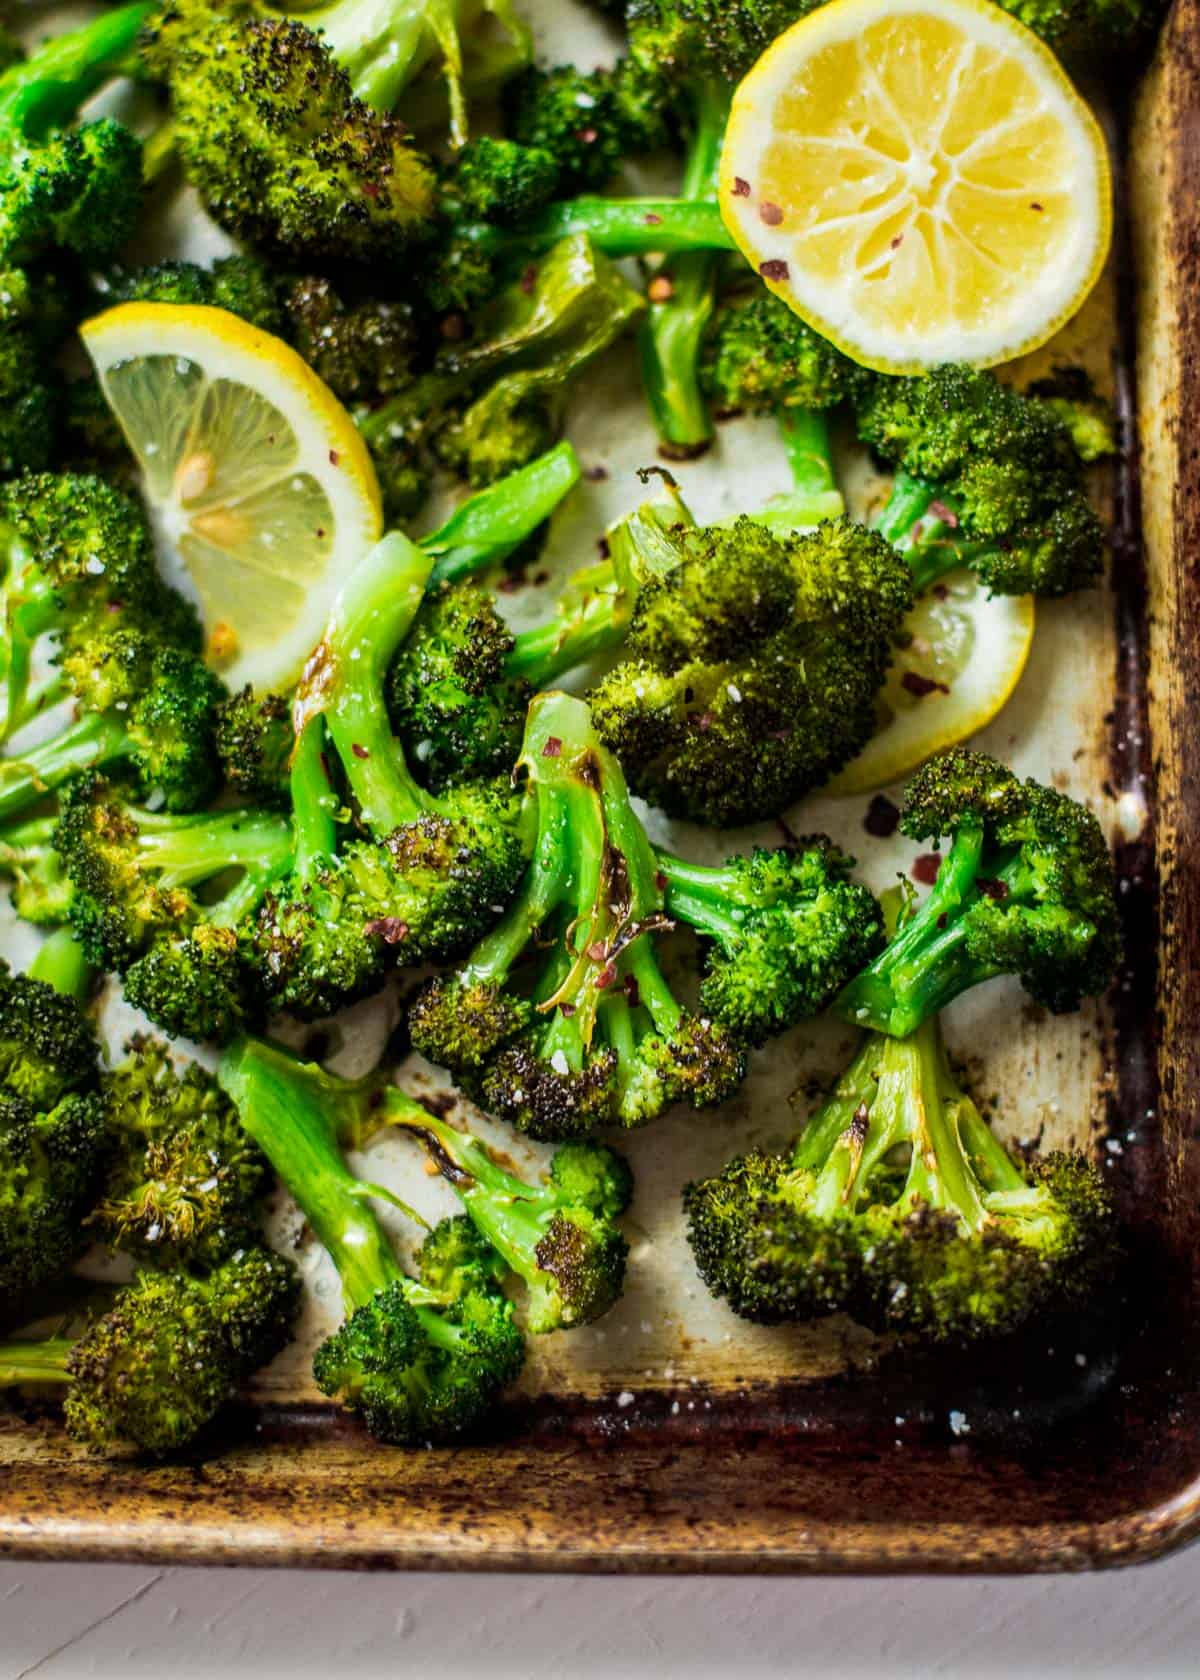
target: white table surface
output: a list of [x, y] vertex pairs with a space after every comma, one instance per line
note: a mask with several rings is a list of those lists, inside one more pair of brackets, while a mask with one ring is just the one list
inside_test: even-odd
[[0, 1680], [66, 1680], [84, 1676], [129, 1680], [219, 1676], [223, 1680], [371, 1680], [384, 1676], [415, 1680], [675, 1680], [754, 1680], [817, 1673], [825, 1680], [1005, 1676], [1197, 1676], [1200, 1672], [1200, 1551], [1120, 1574], [1007, 1580], [739, 1580], [438, 1575], [355, 1576], [325, 1573], [169, 1569], [117, 1566], [0, 1564]]

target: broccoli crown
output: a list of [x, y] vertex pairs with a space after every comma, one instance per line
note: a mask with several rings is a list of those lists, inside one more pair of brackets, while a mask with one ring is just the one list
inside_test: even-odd
[[75, 999], [35, 976], [12, 974], [6, 964], [0, 966], [0, 1087], [27, 1102], [37, 1111], [48, 1111], [70, 1093], [94, 1087], [100, 1049], [94, 1030]]
[[95, 1091], [68, 1091], [54, 1101], [35, 1103], [7, 1083], [0, 1090], [0, 1287], [9, 1301], [22, 1297], [60, 1272], [75, 1258], [81, 1247], [81, 1216], [88, 1205], [105, 1148], [104, 1104]]
[[260, 259], [246, 252], [218, 258], [209, 269], [189, 261], [168, 260], [136, 269], [114, 269], [105, 278], [104, 287], [114, 302], [147, 302], [223, 308], [268, 333], [282, 335], [286, 322], [283, 304], [284, 287], [277, 273]]
[[1022, 784], [1009, 770], [984, 754], [957, 748], [932, 760], [909, 782], [901, 825], [908, 837], [925, 841], [952, 838], [929, 897], [874, 961], [842, 991], [837, 1008], [843, 1019], [903, 1037], [969, 987], [1003, 973], [1015, 973], [1035, 1000], [1056, 1013], [1076, 1009], [1083, 997], [1098, 994], [1108, 984], [1120, 958], [1121, 945], [1113, 866], [1096, 816], [1078, 802], [1031, 779]]
[[820, 0], [739, 0], [734, 4], [722, 4], [722, 0], [631, 0], [626, 12], [631, 55], [650, 71], [684, 84], [699, 76], [739, 81], [776, 37], [818, 5]]
[[413, 758], [415, 775], [435, 791], [462, 780], [500, 775], [509, 771], [517, 759], [530, 689], [525, 679], [506, 674], [506, 662], [516, 643], [489, 591], [469, 581], [432, 590], [418, 611], [408, 638], [401, 644], [388, 670], [387, 699], [393, 726]]
[[543, 147], [484, 136], [470, 141], [458, 155], [448, 187], [466, 214], [504, 226], [518, 221], [548, 203], [558, 189], [561, 171], [557, 157]]
[[[597, 740], [586, 705], [563, 694], [539, 694], [530, 707], [520, 763], [537, 817], [532, 860], [513, 906], [453, 977], [432, 983], [411, 1011], [410, 1030], [415, 1047], [453, 1070], [468, 1091], [520, 1129], [543, 1138], [583, 1137], [602, 1124], [641, 1125], [678, 1100], [706, 1107], [727, 1097], [744, 1076], [744, 1059], [728, 1030], [705, 1016], [693, 1017], [676, 1001], [658, 966], [652, 939], [668, 926], [652, 850], [631, 807], [619, 765]], [[542, 953], [538, 963], [520, 961], [530, 947]]]
[[820, 835], [783, 850], [756, 849], [748, 856], [734, 856], [717, 868], [707, 868], [658, 852], [658, 865], [666, 881], [666, 909], [674, 919], [691, 925], [706, 941], [705, 970], [700, 996], [702, 1010], [725, 1025], [743, 1042], [754, 1046], [823, 1011], [841, 987], [874, 955], [882, 943], [882, 922], [877, 902], [866, 888], [848, 879], [854, 862]]
[[1006, 388], [990, 373], [950, 364], [917, 378], [878, 377], [864, 384], [857, 407], [859, 435], [899, 470], [892, 497], [880, 520], [880, 529], [906, 553], [920, 589], [960, 564], [972, 567], [992, 592], [1058, 595], [1094, 582], [1103, 567], [1104, 533], [1083, 489], [1081, 462], [1068, 420], [1050, 402]]
[[1092, 379], [1083, 368], [1076, 366], [1055, 367], [1050, 375], [1027, 386], [1026, 394], [1045, 403], [1068, 432], [1076, 452], [1084, 463], [1091, 463], [1118, 453], [1116, 418], [1111, 405], [1096, 392]]
[[458, 1221], [451, 1232], [435, 1231], [418, 1254], [418, 1276], [403, 1271], [359, 1183], [347, 1166], [338, 1140], [368, 1131], [382, 1091], [377, 1080], [347, 1081], [300, 1063], [276, 1046], [244, 1039], [225, 1053], [218, 1076], [238, 1107], [245, 1130], [260, 1145], [331, 1258], [342, 1284], [347, 1320], [317, 1349], [313, 1368], [318, 1387], [363, 1416], [369, 1430], [382, 1440], [408, 1444], [453, 1438], [477, 1424], [521, 1368], [524, 1346], [485, 1244]]
[[412, 310], [403, 302], [373, 301], [347, 304], [327, 279], [311, 276], [297, 280], [286, 293], [286, 333], [305, 360], [344, 403], [387, 397], [406, 386], [411, 379], [421, 345]]
[[547, 1184], [533, 1186], [501, 1167], [476, 1139], [454, 1128], [396, 1090], [384, 1092], [385, 1121], [413, 1130], [454, 1188], [483, 1239], [527, 1285], [529, 1329], [537, 1334], [593, 1322], [613, 1305], [622, 1289], [628, 1244], [613, 1221], [627, 1208], [633, 1181], [627, 1163], [610, 1149], [585, 1142], [566, 1145], [552, 1161]]
[[833, 774], [861, 748], [875, 728], [875, 698], [890, 662], [896, 633], [911, 602], [911, 578], [903, 561], [884, 539], [846, 521], [826, 521], [812, 534], [778, 536], [756, 521], [741, 517], [732, 526], [681, 530], [674, 535], [680, 563], [642, 588], [622, 660], [590, 694], [597, 732], [621, 760], [634, 791], [672, 814], [726, 827], [777, 814]]
[[112, 1247], [133, 1253], [142, 1262], [169, 1269], [184, 1265], [210, 1268], [257, 1239], [266, 1161], [241, 1129], [234, 1107], [210, 1075], [194, 1063], [178, 1071], [164, 1045], [152, 1040], [134, 1040], [127, 1059], [103, 1080], [111, 1155], [100, 1197], [88, 1221]]
[[71, 888], [52, 842], [58, 818], [50, 815], [0, 830], [0, 878], [7, 879], [11, 903], [20, 918], [35, 925], [56, 927], [69, 919]]
[[252, 4], [219, 11], [203, 0], [170, 0], [147, 28], [143, 51], [149, 70], [168, 83], [177, 125], [178, 143], [185, 170], [215, 219], [237, 237], [297, 260], [366, 262], [396, 258], [430, 232], [435, 188], [431, 166], [410, 144], [402, 124], [365, 104], [321, 35], [297, 20], [260, 15]]
[[668, 96], [661, 74], [652, 64], [623, 58], [614, 69], [584, 72], [569, 64], [546, 70], [530, 68], [507, 85], [504, 98], [507, 134], [522, 146], [553, 159], [557, 169], [556, 195], [563, 196], [606, 185], [628, 155], [661, 147], [669, 137]]
[[223, 700], [216, 709], [215, 743], [224, 783], [243, 800], [274, 804], [287, 796], [289, 766], [294, 741], [290, 702], [286, 697], [272, 693], [258, 695], [248, 684], [242, 691]]
[[1147, 39], [1161, 15], [1161, 8], [1152, 0], [1100, 0], [1099, 4], [1080, 5], [1077, 0], [1003, 0], [1004, 8], [1058, 51], [1089, 56], [1112, 51]]
[[70, 328], [63, 288], [56, 285], [52, 276], [36, 274], [19, 267], [0, 270], [0, 474], [6, 476], [24, 470], [41, 470], [49, 464], [59, 429], [59, 399], [53, 383], [46, 378], [46, 362]]
[[717, 312], [704, 345], [701, 375], [705, 394], [719, 409], [757, 412], [792, 409], [824, 410], [854, 396], [868, 376], [799, 317], [777, 296], [760, 289], [747, 300], [733, 299]]
[[96, 1451], [128, 1444], [155, 1455], [176, 1451], [191, 1442], [254, 1371], [278, 1352], [288, 1341], [299, 1298], [298, 1278], [289, 1261], [256, 1248], [235, 1254], [202, 1280], [183, 1272], [143, 1272], [119, 1296], [116, 1305], [74, 1344], [64, 1360], [69, 1383], [63, 1411], [70, 1434]]
[[753, 1154], [739, 1158], [713, 1179], [688, 1186], [684, 1197], [692, 1249], [706, 1284], [743, 1316], [769, 1323], [844, 1310], [878, 1330], [907, 1331], [926, 1340], [965, 1342], [1014, 1329], [1046, 1311], [1076, 1308], [1111, 1267], [1114, 1248], [1111, 1204], [1099, 1174], [1082, 1156], [1053, 1154], [1027, 1168], [1003, 1148], [953, 1077], [935, 1017], [906, 1040], [871, 1033], [825, 1104], [813, 1116], [788, 1156]]

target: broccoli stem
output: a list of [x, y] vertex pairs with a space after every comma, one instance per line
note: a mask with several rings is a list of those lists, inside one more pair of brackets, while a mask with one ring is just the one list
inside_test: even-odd
[[835, 1006], [842, 1019], [905, 1039], [969, 987], [1003, 971], [969, 954], [961, 912], [980, 895], [976, 884], [981, 872], [984, 828], [977, 818], [965, 817], [960, 823], [949, 851], [943, 856], [936, 881], [926, 901], [873, 963], [844, 988]]
[[388, 663], [418, 610], [433, 567], [433, 557], [396, 531], [385, 536], [355, 567], [338, 594], [324, 641], [311, 659], [296, 713], [301, 722], [321, 711], [366, 826], [376, 833], [386, 833], [414, 820], [434, 804], [412, 779], [399, 744], [391, 729], [384, 697]]
[[435, 558], [429, 585], [453, 582], [504, 560], [541, 526], [579, 480], [581, 473], [579, 460], [570, 442], [564, 441], [534, 461], [465, 501], [442, 526], [420, 539], [420, 547]]
[[323, 719], [316, 717], [305, 726], [295, 745], [289, 776], [289, 783], [295, 851], [294, 870], [301, 880], [311, 880], [335, 853], [337, 832], [336, 817], [337, 800], [330, 783], [325, 754], [325, 729]]
[[72, 1340], [65, 1338], [48, 1338], [43, 1340], [11, 1341], [0, 1345], [0, 1387], [13, 1387], [28, 1384], [68, 1384], [72, 1379], [67, 1370], [67, 1359], [74, 1345]]
[[[650, 307], [639, 333], [643, 385], [660, 438], [684, 459], [702, 452], [711, 441], [714, 429], [700, 384], [699, 362], [702, 342], [715, 306], [715, 282], [721, 256], [713, 250], [680, 252], [657, 268], [649, 286]], [[716, 201], [721, 147], [733, 92], [730, 85], [704, 82], [695, 89], [692, 132], [683, 176], [682, 195], [685, 200]], [[669, 287], [669, 295], [661, 301], [654, 301], [655, 288]]]
[[223, 1052], [217, 1078], [237, 1106], [243, 1128], [261, 1148], [335, 1265], [348, 1312], [369, 1304], [382, 1289], [399, 1282], [431, 1342], [450, 1350], [461, 1346], [463, 1333], [424, 1303], [432, 1297], [401, 1266], [368, 1200], [377, 1193], [350, 1172], [338, 1143], [339, 1136], [353, 1136], [376, 1085], [370, 1079], [351, 1083], [296, 1060], [286, 1051], [264, 1041], [242, 1038]]
[[100, 714], [89, 714], [67, 726], [54, 737], [32, 748], [21, 757], [0, 761], [0, 822], [17, 815], [78, 772], [117, 761], [127, 755], [130, 744], [125, 729], [117, 720]]
[[956, 1094], [940, 1043], [936, 1019], [931, 1017], [908, 1038], [891, 1040], [882, 1048], [878, 1096], [872, 1114], [873, 1123], [880, 1108], [903, 1116], [903, 1131], [911, 1143], [909, 1170], [899, 1204], [912, 1210], [921, 1205], [953, 1212], [967, 1230], [978, 1231], [988, 1217], [955, 1122], [956, 1106], [945, 1099]]
[[62, 995], [73, 998], [82, 1003], [89, 993], [94, 972], [71, 929], [63, 928], [54, 931], [41, 944], [28, 969], [29, 976], [51, 986]]
[[722, 949], [733, 950], [742, 935], [741, 917], [727, 906], [735, 884], [734, 873], [719, 866], [714, 868], [694, 863], [657, 848], [655, 854], [657, 870], [666, 882], [667, 906], [670, 914], [715, 940]]
[[[903, 554], [911, 569], [916, 595], [926, 591], [948, 573], [970, 564], [988, 550], [986, 544], [969, 542], [959, 534], [953, 508], [929, 484], [903, 471], [896, 473], [889, 499], [876, 522], [876, 528]], [[929, 511], [935, 502], [939, 512]]]
[[[257, 891], [289, 866], [292, 855], [292, 834], [286, 819], [253, 810], [232, 810], [180, 818], [139, 809], [136, 814], [139, 856], [153, 872], [161, 889], [190, 886], [210, 880], [229, 869], [241, 869]], [[224, 910], [225, 898], [205, 916], [209, 920]]]
[[615, 199], [584, 196], [549, 206], [535, 218], [509, 231], [482, 222], [459, 229], [461, 235], [491, 255], [521, 257], [545, 251], [570, 235], [586, 234], [598, 250], [611, 257], [694, 251], [728, 251], [736, 248], [715, 203], [677, 198], [643, 198]]
[[23, 141], [35, 141], [74, 118], [78, 108], [114, 74], [137, 41], [142, 25], [153, 9], [152, 0], [141, 1], [106, 12], [80, 28], [60, 34], [34, 51], [29, 58], [10, 66], [0, 78], [0, 130], [6, 137], [7, 149], [15, 149]]

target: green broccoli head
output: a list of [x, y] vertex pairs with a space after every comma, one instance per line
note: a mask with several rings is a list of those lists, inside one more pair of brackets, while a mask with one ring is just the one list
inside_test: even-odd
[[563, 196], [604, 186], [628, 156], [663, 145], [670, 131], [666, 112], [669, 102], [660, 76], [652, 67], [623, 59], [614, 70], [582, 71], [569, 64], [546, 70], [529, 68], [505, 89], [504, 102], [507, 135], [526, 149], [552, 158], [557, 168], [556, 196]]
[[966, 989], [1003, 973], [1015, 973], [1036, 1001], [1057, 1012], [1077, 1008], [1082, 998], [1103, 991], [1120, 959], [1121, 944], [1112, 861], [1096, 816], [1078, 802], [1031, 779], [1023, 783], [993, 758], [966, 749], [955, 749], [932, 760], [909, 782], [901, 825], [909, 838], [925, 841], [951, 840], [931, 893], [878, 957], [843, 990], [836, 1007], [845, 1020], [904, 1037]]
[[286, 335], [318, 375], [344, 403], [384, 398], [403, 388], [411, 381], [421, 345], [412, 310], [403, 302], [385, 301], [345, 302], [327, 279], [311, 275], [296, 281], [286, 293]]
[[683, 85], [695, 77], [740, 80], [774, 39], [815, 7], [819, 0], [739, 0], [730, 6], [718, 0], [632, 0], [626, 11], [631, 55], [646, 67]]
[[[633, 790], [672, 814], [726, 827], [778, 814], [849, 761], [875, 730], [875, 698], [892, 656], [894, 637], [911, 602], [911, 575], [886, 540], [846, 521], [827, 521], [809, 535], [780, 537], [746, 517], [729, 526], [686, 531], [679, 540], [683, 562], [641, 591], [622, 661], [591, 692], [596, 729], [621, 760]], [[674, 611], [697, 639], [689, 645], [671, 632]]]
[[234, 1107], [210, 1075], [194, 1063], [178, 1071], [163, 1044], [141, 1038], [132, 1042], [127, 1058], [103, 1080], [111, 1153], [101, 1196], [88, 1221], [107, 1243], [161, 1269], [193, 1264], [208, 1269], [257, 1239], [267, 1162], [241, 1129]]
[[216, 709], [215, 743], [224, 782], [241, 798], [259, 803], [277, 803], [287, 795], [289, 765], [294, 741], [290, 701], [284, 696], [271, 693], [259, 696], [248, 684], [243, 690], [222, 700]]
[[689, 1186], [684, 1195], [691, 1243], [703, 1280], [740, 1315], [764, 1322], [803, 1319], [844, 1310], [875, 1329], [908, 1332], [924, 1340], [966, 1342], [1013, 1330], [1045, 1313], [1077, 1308], [1111, 1269], [1115, 1246], [1111, 1203], [1096, 1170], [1079, 1155], [1051, 1155], [1028, 1168], [999, 1143], [951, 1072], [935, 1019], [904, 1041], [871, 1034], [825, 1104], [815, 1113], [789, 1155], [744, 1155], [711, 1180]]
[[558, 190], [561, 172], [558, 159], [546, 148], [484, 136], [471, 141], [458, 153], [448, 187], [468, 215], [505, 226], [521, 220], [546, 204]]
[[1080, 366], [1055, 367], [1050, 375], [1029, 385], [1025, 394], [1046, 404], [1065, 428], [1080, 459], [1088, 464], [1117, 454], [1117, 422], [1111, 404], [1098, 394], [1090, 375]]
[[54, 1102], [37, 1105], [7, 1084], [0, 1090], [0, 1285], [9, 1301], [20, 1300], [63, 1270], [83, 1248], [82, 1218], [90, 1200], [106, 1145], [104, 1102], [95, 1091], [68, 1091]]
[[[321, 1019], [378, 989], [384, 977], [384, 952], [390, 944], [405, 949], [405, 936], [373, 900], [365, 900], [359, 885], [365, 879], [383, 886], [386, 873], [372, 847], [353, 848], [347, 861], [336, 857], [300, 877], [290, 877], [268, 892], [259, 907], [253, 927], [244, 936], [253, 966], [273, 1008], [283, 1009], [304, 1019]], [[391, 912], [399, 907], [394, 893], [386, 907]]]
[[706, 340], [701, 373], [705, 394], [718, 410], [761, 412], [792, 409], [825, 410], [856, 394], [870, 376], [814, 331], [778, 297], [760, 288], [746, 300], [733, 299], [717, 312]]
[[266, 332], [281, 336], [284, 329], [283, 284], [276, 270], [250, 253], [240, 253], [217, 259], [209, 269], [190, 261], [169, 260], [139, 268], [114, 268], [104, 278], [104, 289], [114, 303], [145, 302], [223, 308]]
[[49, 1111], [68, 1094], [94, 1086], [100, 1048], [93, 1028], [75, 998], [34, 977], [11, 973], [6, 965], [0, 965], [0, 1087], [31, 1104], [36, 1111]]

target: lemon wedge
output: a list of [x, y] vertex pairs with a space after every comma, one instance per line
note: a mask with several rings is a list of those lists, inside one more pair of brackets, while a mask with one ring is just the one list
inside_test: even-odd
[[928, 758], [975, 735], [999, 713], [1018, 684], [1029, 655], [1035, 627], [1034, 597], [989, 596], [972, 571], [963, 570], [948, 574], [940, 584], [919, 598], [906, 621], [904, 638], [878, 700], [878, 729], [862, 753], [828, 785], [833, 795], [858, 795], [901, 779]]
[[370, 458], [351, 418], [305, 362], [282, 342], [221, 309], [135, 302], [116, 307], [86, 323], [80, 332], [110, 406], [136, 456], [165, 575], [196, 604], [204, 624], [207, 656], [234, 690], [248, 683], [260, 690], [288, 687], [321, 635], [338, 582], [379, 537], [382, 527], [380, 496]]
[[737, 88], [721, 158], [719, 197], [725, 224], [755, 270], [797, 313], [854, 359], [881, 372], [910, 373], [949, 360], [989, 366], [1040, 346], [1077, 310], [1101, 273], [1111, 239], [1111, 190], [1107, 151], [1099, 126], [1051, 51], [1026, 27], [987, 0], [831, 0], [778, 38]]

